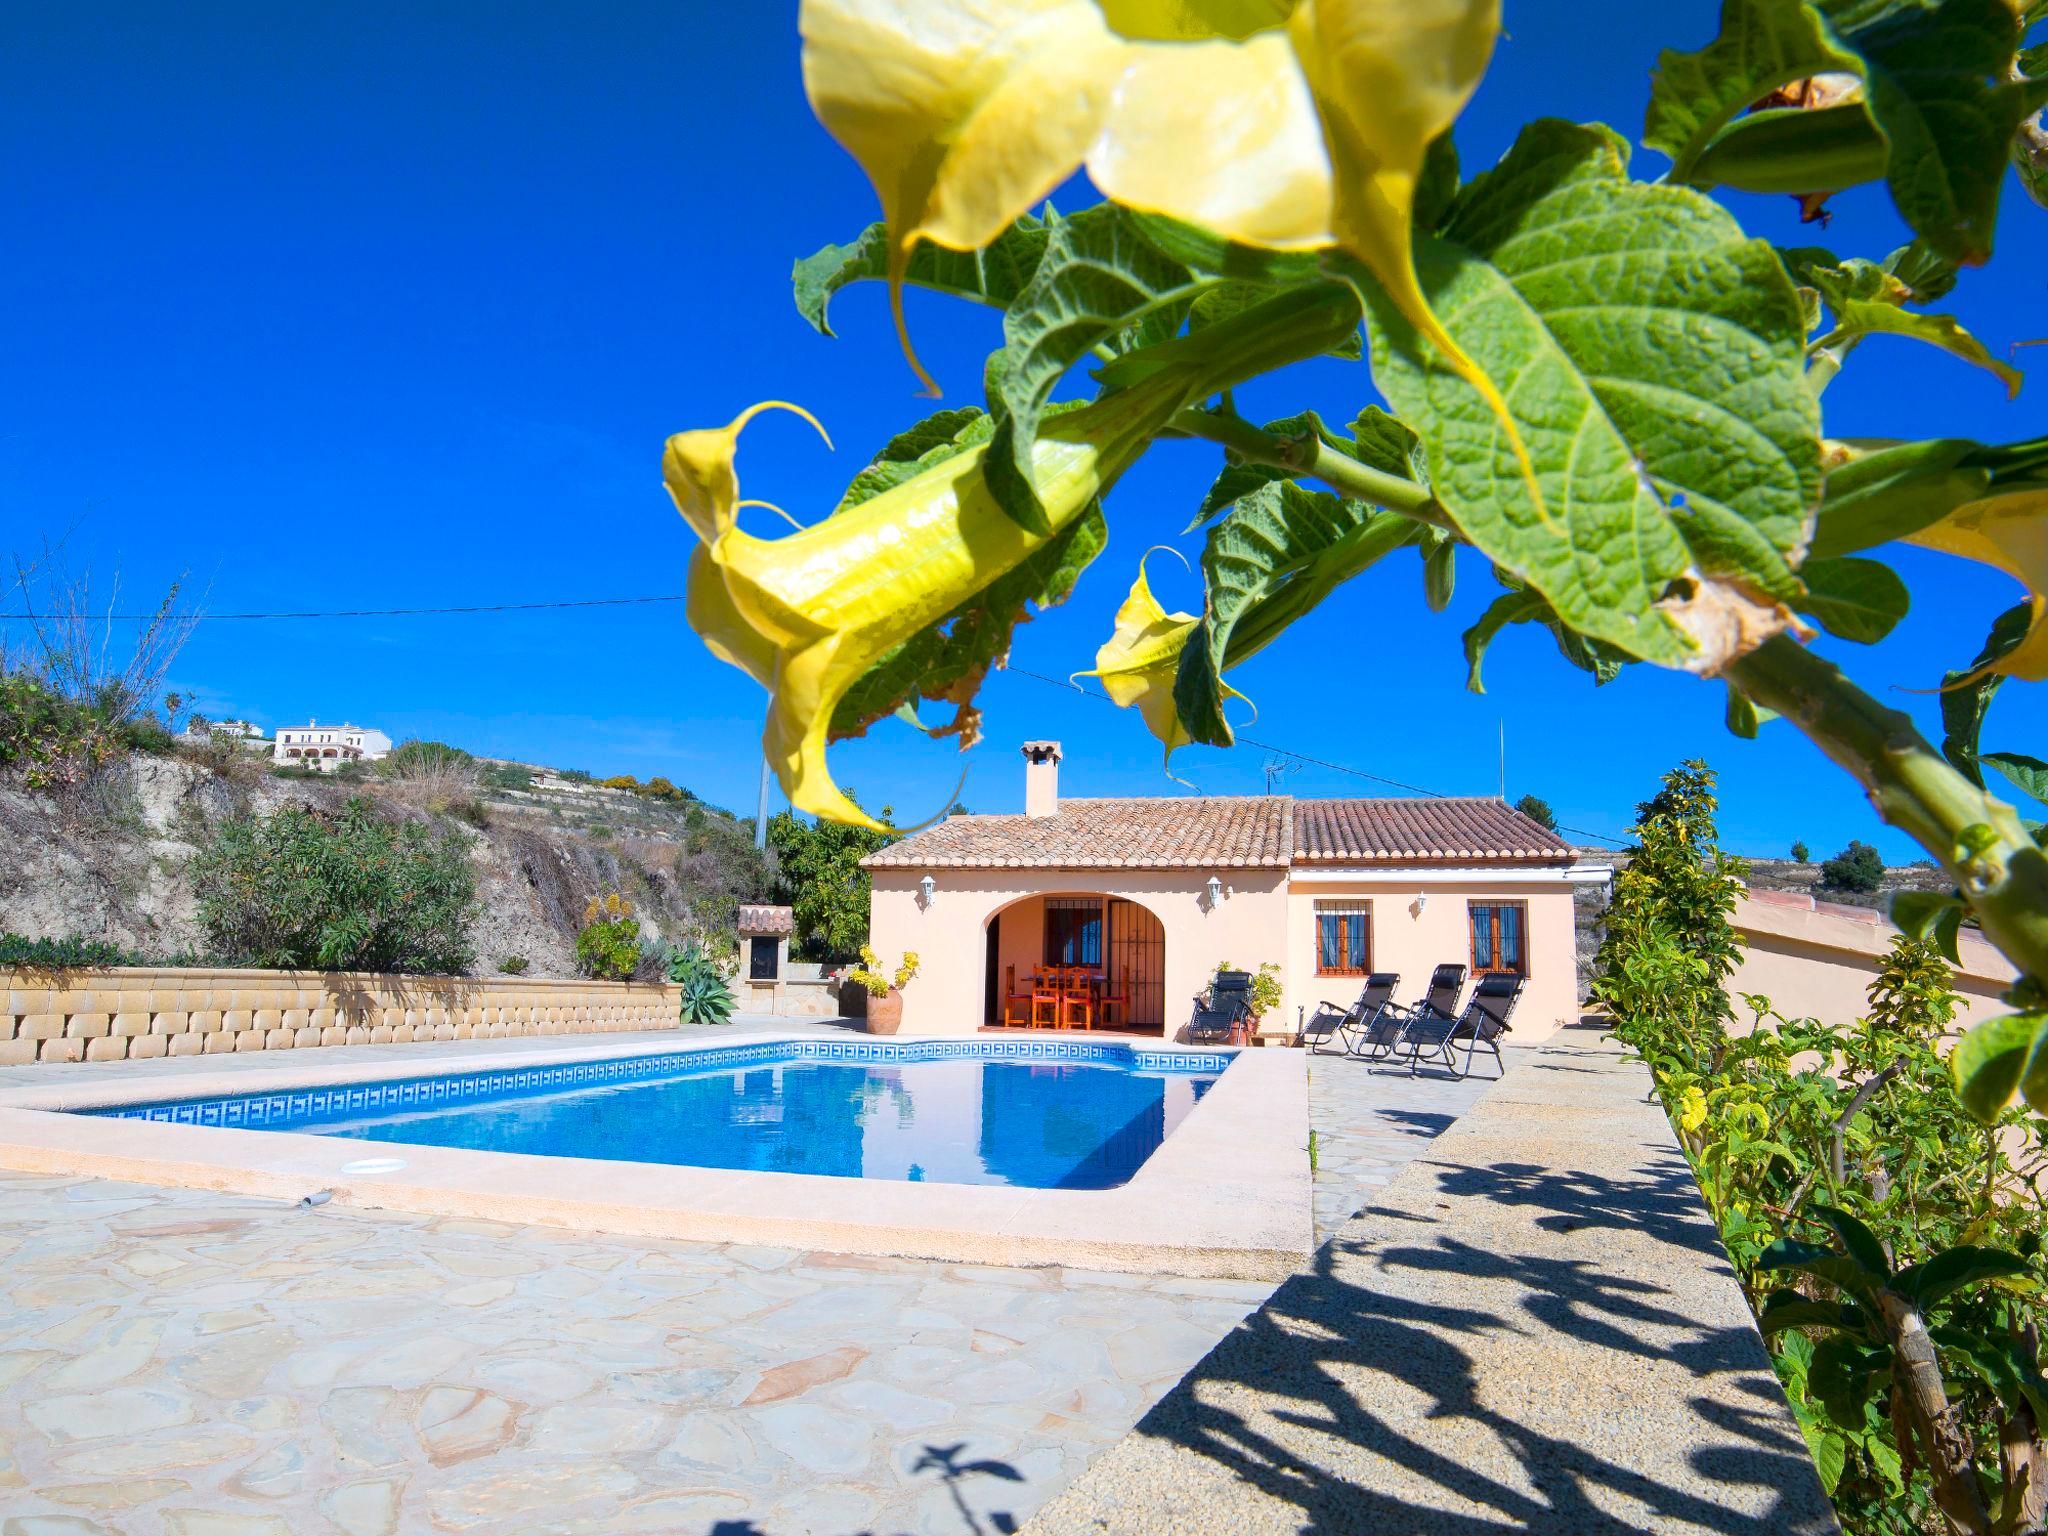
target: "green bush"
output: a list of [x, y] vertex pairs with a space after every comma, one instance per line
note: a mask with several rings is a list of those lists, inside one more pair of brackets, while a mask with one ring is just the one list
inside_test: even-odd
[[336, 814], [301, 806], [285, 806], [266, 816], [241, 815], [223, 821], [192, 863], [192, 875], [200, 918], [215, 952], [230, 963], [287, 969], [358, 970], [397, 973], [462, 973], [472, 961], [469, 927], [475, 911], [475, 876], [468, 858], [469, 840], [459, 833], [381, 819], [367, 799], [354, 798]]
[[532, 788], [534, 774], [531, 770], [515, 764], [500, 763], [489, 766], [483, 770], [481, 781], [484, 785], [501, 790], [523, 791]]
[[696, 945], [671, 953], [668, 964], [668, 979], [680, 988], [679, 1021], [688, 1024], [723, 1025], [729, 1021], [735, 1005], [733, 994], [715, 963]]
[[640, 955], [640, 929], [632, 903], [615, 892], [603, 898], [593, 897], [586, 906], [584, 927], [577, 936], [575, 951], [580, 972], [591, 979], [631, 980], [638, 966]]
[[1869, 844], [1853, 840], [1842, 852], [1822, 863], [1820, 871], [1820, 884], [1825, 889], [1865, 894], [1876, 893], [1881, 887], [1886, 868], [1880, 853]]
[[1532, 793], [1523, 795], [1515, 804], [1514, 808], [1549, 831], [1556, 832], [1557, 826], [1555, 815], [1548, 802]]
[[499, 973], [510, 975], [523, 975], [528, 971], [530, 962], [526, 957], [518, 955], [504, 957], [498, 964]]
[[30, 791], [51, 792], [75, 788], [100, 767], [125, 750], [120, 728], [86, 705], [61, 695], [25, 672], [0, 672], [0, 774], [16, 777]]
[[473, 763], [472, 755], [445, 742], [412, 738], [399, 743], [378, 764], [378, 771], [387, 778], [399, 778], [443, 771]]
[[1810, 862], [1810, 849], [1807, 844], [1802, 841], [1794, 841], [1789, 851], [1792, 861], [1800, 863]]

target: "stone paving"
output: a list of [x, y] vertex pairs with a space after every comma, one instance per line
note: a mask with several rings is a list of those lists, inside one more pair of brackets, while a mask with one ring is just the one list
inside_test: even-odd
[[[111, 1182], [0, 1174], [0, 1536], [378, 1536], [398, 1532], [671, 1532], [723, 1536], [1011, 1531], [1109, 1446], [1270, 1293], [1268, 1285], [975, 1266], [600, 1237], [544, 1229], [272, 1202]], [[1339, 1224], [1484, 1088], [1329, 1057], [1312, 1066], [1319, 1227]]]

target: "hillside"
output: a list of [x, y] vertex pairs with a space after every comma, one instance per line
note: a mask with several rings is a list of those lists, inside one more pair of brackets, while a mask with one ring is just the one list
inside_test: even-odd
[[526, 790], [463, 781], [454, 794], [367, 777], [350, 782], [272, 775], [256, 761], [224, 754], [135, 753], [103, 770], [89, 789], [68, 803], [0, 786], [0, 929], [36, 937], [79, 937], [109, 942], [154, 958], [204, 954], [206, 947], [186, 874], [193, 853], [225, 819], [243, 812], [267, 813], [291, 802], [333, 810], [353, 795], [368, 795], [389, 815], [457, 829], [470, 838], [481, 911], [473, 930], [477, 972], [494, 972], [507, 957], [524, 957], [530, 976], [575, 976], [574, 943], [589, 897], [617, 890], [635, 903], [645, 936], [682, 941], [703, 926], [724, 928], [733, 901], [753, 895], [760, 868], [751, 845], [752, 825], [694, 801], [668, 801], [542, 776]]

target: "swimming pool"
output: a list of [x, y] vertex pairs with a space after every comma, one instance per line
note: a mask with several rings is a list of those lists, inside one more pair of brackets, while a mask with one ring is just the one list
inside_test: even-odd
[[940, 1042], [794, 1041], [224, 1097], [121, 1105], [77, 1111], [110, 1118], [288, 1132], [380, 1142], [581, 1159], [945, 1184], [1008, 1185], [1031, 1189], [1107, 1190], [1128, 1182], [1224, 1073], [1231, 1056], [1090, 1042], [973, 1040]]

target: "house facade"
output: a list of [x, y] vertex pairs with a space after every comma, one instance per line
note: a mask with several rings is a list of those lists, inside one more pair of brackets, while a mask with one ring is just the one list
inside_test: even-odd
[[273, 761], [279, 765], [310, 768], [329, 773], [349, 762], [378, 760], [388, 755], [393, 747], [390, 738], [381, 731], [349, 724], [321, 726], [314, 720], [304, 727], [279, 728], [274, 738]]
[[1173, 1038], [1188, 1021], [1192, 999], [1222, 962], [1253, 971], [1269, 961], [1279, 967], [1283, 1003], [1260, 1020], [1261, 1035], [1287, 1035], [1322, 1000], [1348, 1004], [1371, 971], [1399, 972], [1401, 1001], [1421, 997], [1433, 966], [1448, 962], [1523, 975], [1528, 983], [1514, 1021], [1518, 1039], [1540, 1039], [1580, 1012], [1572, 894], [1577, 883], [1606, 881], [1606, 866], [1580, 864], [1568, 843], [1497, 799], [1300, 799], [1287, 796], [1060, 799], [1058, 743], [1034, 742], [1025, 745], [1027, 789], [1024, 815], [955, 816], [871, 854], [871, 944], [887, 967], [914, 951], [921, 969], [904, 992], [904, 1031], [963, 1035], [1002, 1021], [1004, 998], [1041, 965], [1072, 964], [1096, 968], [1125, 999], [1128, 1029]]

